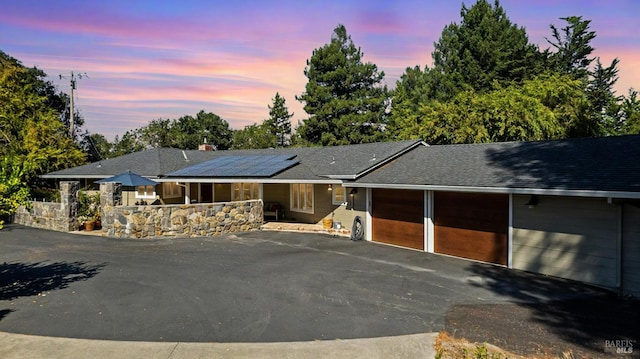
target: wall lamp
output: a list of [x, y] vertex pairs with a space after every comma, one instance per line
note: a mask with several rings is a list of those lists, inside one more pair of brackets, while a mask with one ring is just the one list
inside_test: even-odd
[[528, 202], [524, 204], [530, 208], [533, 208], [538, 205], [539, 199], [537, 195], [531, 195]]
[[357, 188], [352, 188], [349, 193], [351, 196], [355, 195], [357, 192]]
[[328, 191], [332, 191], [333, 186], [334, 185], [330, 184], [328, 186]]

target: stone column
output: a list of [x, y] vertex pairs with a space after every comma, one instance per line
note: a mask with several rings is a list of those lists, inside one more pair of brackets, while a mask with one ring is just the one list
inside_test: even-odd
[[79, 203], [78, 202], [78, 194], [80, 187], [79, 181], [60, 181], [61, 203], [61, 216], [63, 217], [64, 227], [63, 229], [67, 231], [73, 231], [78, 230], [78, 225], [77, 220]]
[[122, 205], [122, 187], [120, 183], [110, 182], [106, 183], [100, 183], [100, 207], [109, 206], [118, 206]]
[[102, 226], [102, 231], [108, 236], [114, 236], [114, 229], [115, 215], [113, 209], [113, 207], [122, 205], [122, 187], [121, 183], [109, 182], [100, 184], [100, 206]]

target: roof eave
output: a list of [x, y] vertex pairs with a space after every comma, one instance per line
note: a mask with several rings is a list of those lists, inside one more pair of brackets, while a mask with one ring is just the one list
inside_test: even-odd
[[41, 175], [38, 177], [45, 179], [101, 179], [110, 177], [116, 174], [110, 175], [109, 174], [103, 175], [75, 175], [53, 174], [43, 174], [45, 175]]
[[530, 195], [547, 195], [562, 196], [585, 197], [612, 198], [617, 198], [640, 199], [640, 192], [618, 191], [594, 190], [568, 189], [520, 188], [498, 187], [462, 186], [430, 185], [400, 184], [362, 183], [349, 183], [348, 187], [369, 188], [373, 188], [427, 190], [437, 191], [462, 192], [491, 193], [517, 194]]
[[342, 181], [335, 179], [290, 179], [256, 178], [185, 178], [174, 177], [170, 178], [166, 178], [158, 179], [157, 182], [171, 182], [194, 183], [242, 183], [247, 182], [267, 184], [286, 184], [299, 183], [322, 184], [342, 184]]

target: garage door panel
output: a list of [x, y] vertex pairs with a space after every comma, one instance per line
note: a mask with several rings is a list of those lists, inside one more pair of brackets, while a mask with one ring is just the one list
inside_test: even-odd
[[373, 205], [372, 216], [378, 218], [384, 218], [408, 222], [419, 223], [423, 223], [423, 195], [421, 191], [384, 190], [377, 189], [373, 193]]
[[435, 251], [438, 253], [451, 255], [476, 260], [506, 265], [507, 238], [505, 234], [467, 229], [457, 228], [442, 226], [435, 227], [434, 235], [439, 240], [435, 242]]
[[400, 190], [374, 189], [372, 192], [372, 237], [373, 241], [417, 249], [424, 250], [424, 192], [412, 190]]
[[376, 219], [376, 232], [375, 241], [383, 243], [396, 245], [410, 248], [424, 250], [423, 231], [423, 225], [415, 223], [384, 219]]
[[509, 201], [508, 195], [447, 192], [434, 192], [434, 248], [435, 252], [487, 262], [506, 265], [508, 252], [507, 243]]

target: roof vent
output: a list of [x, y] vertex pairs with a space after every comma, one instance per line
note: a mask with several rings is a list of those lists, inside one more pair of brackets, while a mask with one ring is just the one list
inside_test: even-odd
[[376, 155], [374, 152], [372, 159], [369, 161], [376, 161], [377, 160]]
[[335, 157], [332, 156], [332, 161], [330, 163], [331, 165], [335, 164]]
[[187, 163], [189, 160], [189, 158], [187, 156], [185, 151], [183, 150], [182, 149], [182, 154], [184, 158], [184, 159]]

